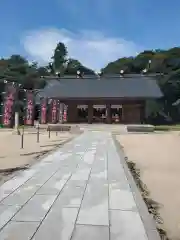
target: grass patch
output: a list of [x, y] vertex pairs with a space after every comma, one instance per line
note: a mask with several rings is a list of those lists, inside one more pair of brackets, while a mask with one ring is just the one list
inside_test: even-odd
[[126, 160], [128, 167], [130, 170], [134, 179], [136, 184], [140, 191], [144, 201], [146, 204], [149, 212], [153, 217], [156, 223], [157, 229], [162, 240], [170, 240], [167, 236], [167, 235], [166, 231], [162, 228], [163, 221], [159, 213], [159, 207], [160, 207], [158, 203], [150, 198], [150, 194], [148, 190], [146, 185], [141, 181], [140, 176], [140, 170], [136, 168], [136, 164], [133, 162], [128, 160], [127, 156], [126, 159]]
[[180, 125], [158, 125], [156, 126], [155, 127], [155, 131], [180, 131]]

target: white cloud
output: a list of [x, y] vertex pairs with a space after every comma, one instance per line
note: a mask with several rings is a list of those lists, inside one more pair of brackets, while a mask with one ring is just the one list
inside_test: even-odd
[[43, 29], [32, 31], [27, 32], [22, 39], [22, 43], [25, 50], [31, 59], [44, 63], [49, 61], [58, 42], [63, 42], [67, 46], [70, 57], [78, 59], [82, 63], [87, 66], [93, 69], [99, 69], [103, 67], [108, 63], [117, 59], [121, 57], [128, 56], [136, 55], [141, 49], [134, 43], [126, 40], [122, 38], [116, 38], [104, 35], [103, 33], [95, 31], [83, 31], [76, 33], [74, 33], [64, 29], [48, 28], [50, 29]]

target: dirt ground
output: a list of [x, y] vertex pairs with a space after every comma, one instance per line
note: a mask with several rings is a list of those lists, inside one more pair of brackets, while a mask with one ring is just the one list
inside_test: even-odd
[[37, 138], [36, 129], [32, 130], [25, 131], [24, 138], [24, 146], [22, 150], [21, 145], [21, 136], [14, 134], [10, 131], [4, 131], [0, 132], [0, 185], [5, 181], [12, 177], [12, 176], [18, 172], [11, 171], [11, 169], [22, 168], [30, 165], [36, 162], [42, 156], [55, 149], [62, 144], [68, 140], [74, 137], [75, 135], [68, 132], [63, 132], [56, 134], [56, 132], [51, 132], [50, 139], [48, 133], [48, 132], [44, 130], [40, 132], [39, 143], [37, 143]]
[[167, 232], [170, 239], [176, 240], [180, 240], [180, 133], [176, 132], [167, 132], [169, 133], [139, 134], [132, 134], [117, 136], [117, 138], [122, 146], [124, 147], [124, 150], [128, 159], [136, 163], [138, 168], [141, 170], [141, 177], [142, 181], [146, 184], [151, 194], [151, 198], [158, 202], [161, 206], [160, 210], [160, 214], [164, 221], [164, 227]]

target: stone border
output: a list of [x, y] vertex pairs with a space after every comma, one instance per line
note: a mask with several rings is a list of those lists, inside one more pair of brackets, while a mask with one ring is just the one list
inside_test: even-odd
[[137, 132], [140, 133], [153, 133], [155, 129], [156, 128], [152, 125], [151, 125], [141, 124], [143, 125], [137, 124], [136, 125], [130, 124], [132, 125], [127, 125], [127, 131], [131, 133]]
[[71, 141], [78, 136], [80, 135], [76, 134], [78, 135], [74, 134], [74, 136], [71, 136], [55, 146], [55, 147], [44, 154], [40, 154], [39, 156], [34, 157], [34, 159], [39, 161], [43, 160], [43, 158], [47, 157], [47, 156], [56, 152], [56, 151], [67, 143]]
[[156, 227], [156, 224], [152, 216], [149, 214], [148, 209], [135, 182], [133, 177], [129, 169], [125, 160], [125, 156], [124, 151], [122, 147], [114, 135], [112, 135], [116, 148], [117, 151], [119, 155], [121, 163], [122, 163], [125, 173], [131, 188], [136, 204], [139, 212], [147, 234], [148, 240], [161, 240], [160, 236]]

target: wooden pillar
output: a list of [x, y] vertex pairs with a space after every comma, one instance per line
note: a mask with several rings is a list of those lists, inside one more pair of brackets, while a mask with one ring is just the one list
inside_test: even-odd
[[112, 122], [111, 109], [111, 104], [107, 104], [106, 107], [106, 122], [109, 124], [113, 123]]
[[88, 123], [91, 124], [92, 124], [93, 116], [93, 105], [92, 104], [88, 104]]
[[77, 116], [78, 112], [77, 108], [77, 104], [76, 104], [72, 102], [68, 104], [68, 122], [73, 123], [77, 122]]
[[140, 109], [140, 120], [141, 124], [143, 124], [145, 120], [145, 102], [144, 100], [141, 104]]
[[122, 104], [122, 110], [121, 123], [124, 123], [125, 122], [124, 111], [124, 104]]
[[131, 124], [139, 124], [141, 122], [140, 111], [141, 113], [140, 105], [138, 104], [130, 104], [128, 105], [124, 105], [123, 107], [123, 111], [124, 123]]

